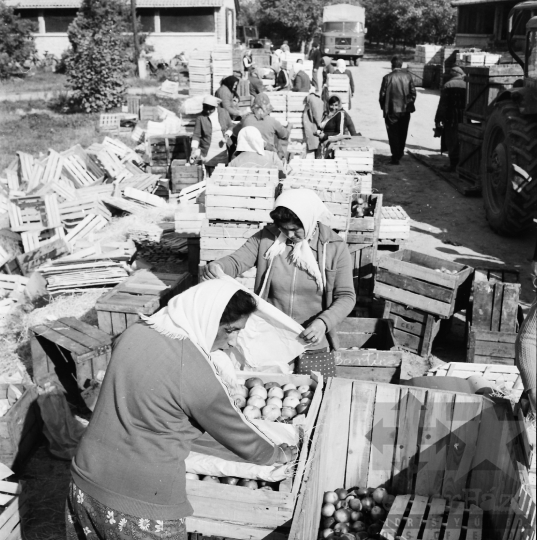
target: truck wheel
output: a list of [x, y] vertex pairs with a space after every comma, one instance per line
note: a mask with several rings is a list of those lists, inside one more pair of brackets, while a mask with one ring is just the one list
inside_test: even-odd
[[[515, 235], [528, 228], [537, 214], [537, 121], [535, 117], [523, 116], [516, 105], [510, 100], [497, 103], [486, 125], [482, 149], [481, 171], [483, 195], [487, 221], [492, 229], [500, 235]], [[528, 183], [527, 178], [534, 179]]]
[[354, 60], [354, 64], [355, 66], [359, 66], [360, 64], [360, 58], [358, 57], [357, 56]]

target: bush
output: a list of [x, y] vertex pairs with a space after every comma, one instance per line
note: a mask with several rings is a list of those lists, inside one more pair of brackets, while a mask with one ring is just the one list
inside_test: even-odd
[[126, 3], [119, 0], [84, 0], [76, 18], [68, 28], [68, 35], [72, 50], [66, 59], [68, 85], [74, 92], [75, 98], [86, 112], [98, 112], [108, 110], [121, 104], [126, 89], [125, 78], [129, 70], [130, 49], [127, 45], [131, 40], [130, 12]]
[[30, 21], [24, 20], [15, 14], [13, 8], [6, 6], [4, 1], [0, 0], [0, 78], [4, 79], [10, 77], [13, 73], [22, 71], [24, 66], [35, 53], [35, 45], [32, 33], [35, 29], [35, 25]]

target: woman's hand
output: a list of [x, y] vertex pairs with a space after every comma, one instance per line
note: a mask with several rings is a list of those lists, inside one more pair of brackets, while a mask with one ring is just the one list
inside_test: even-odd
[[223, 273], [224, 275], [223, 269], [221, 265], [215, 262], [211, 262], [203, 266], [199, 276], [201, 281], [207, 281], [205, 280], [215, 279], [219, 278]]
[[301, 338], [309, 345], [315, 345], [319, 343], [322, 339], [326, 333], [327, 328], [324, 322], [320, 319], [316, 319], [298, 336]]
[[283, 463], [287, 463], [296, 461], [298, 454], [298, 450], [296, 446], [290, 446], [284, 443], [279, 446], [281, 453], [284, 457], [281, 461]]

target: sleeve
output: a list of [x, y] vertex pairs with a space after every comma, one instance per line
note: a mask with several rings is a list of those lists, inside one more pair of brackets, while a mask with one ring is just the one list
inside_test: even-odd
[[282, 125], [278, 120], [274, 119], [273, 118], [274, 124], [274, 129], [277, 137], [282, 140], [286, 140], [289, 138], [290, 132], [290, 131], [283, 126]]
[[259, 231], [247, 240], [243, 246], [230, 255], [217, 260], [216, 262], [222, 266], [224, 273], [234, 278], [246, 271], [256, 266], [262, 231]]
[[224, 388], [212, 371], [209, 365], [200, 367], [198, 361], [182, 361], [181, 405], [186, 414], [223, 446], [249, 462], [260, 465], [270, 465], [278, 461], [281, 456], [281, 450], [262, 435], [232, 404]]
[[195, 126], [192, 138], [193, 143], [195, 140], [198, 144], [195, 146], [197, 147], [199, 146], [199, 142], [202, 136], [201, 123], [201, 115], [196, 118]]
[[357, 134], [353, 121], [349, 114], [345, 112], [344, 114], [345, 116], [345, 126], [346, 128], [349, 132], [351, 136], [356, 136]]
[[385, 109], [385, 105], [387, 89], [387, 79], [385, 76], [382, 81], [379, 97], [379, 100], [380, 108], [384, 110]]
[[416, 88], [413, 80], [410, 76], [409, 89], [411, 100], [412, 103], [415, 103], [417, 95], [416, 92]]
[[311, 102], [311, 108], [310, 108], [314, 122], [320, 127], [322, 120], [324, 112], [324, 104], [322, 99], [316, 99]]
[[352, 72], [351, 74], [350, 70], [347, 70], [347, 73], [350, 81], [351, 95], [352, 96], [353, 96], [355, 91], [355, 87]]
[[222, 110], [223, 114], [224, 112], [224, 122], [223, 131], [230, 136], [233, 134], [233, 129], [235, 125], [231, 119], [231, 118], [227, 110], [223, 109]]
[[351, 257], [347, 247], [343, 246], [338, 258], [337, 263], [332, 304], [324, 311], [318, 317], [326, 324], [327, 331], [331, 331], [342, 321], [347, 317], [354, 307], [356, 302], [356, 296], [353, 282]]
[[446, 118], [447, 106], [447, 100], [446, 89], [444, 88], [441, 92], [440, 98], [437, 110], [435, 116], [435, 123], [439, 123], [444, 122]]
[[237, 116], [241, 116], [241, 111], [237, 108], [234, 107], [233, 102], [233, 96], [231, 92], [222, 92], [221, 95], [222, 97], [219, 96], [222, 101], [222, 107], [231, 115]]

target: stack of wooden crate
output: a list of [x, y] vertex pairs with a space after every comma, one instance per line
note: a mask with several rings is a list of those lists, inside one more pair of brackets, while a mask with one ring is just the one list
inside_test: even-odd
[[212, 68], [212, 82], [213, 92], [219, 88], [222, 80], [227, 77], [233, 75], [233, 68], [232, 49], [231, 45], [217, 45], [211, 50]]
[[425, 64], [429, 63], [438, 64], [442, 64], [443, 58], [443, 48], [441, 45], [427, 44], [422, 44], [420, 45], [416, 45], [414, 58], [414, 62], [419, 63]]
[[283, 125], [287, 125], [287, 92], [271, 92], [269, 97], [272, 108], [271, 117], [277, 120]]
[[305, 106], [305, 100], [309, 93], [295, 92], [289, 92], [287, 95], [287, 120], [291, 127], [290, 138], [291, 140], [302, 141], [304, 140], [303, 120], [303, 114]]
[[449, 261], [414, 251], [405, 249], [384, 255], [378, 260], [374, 294], [386, 300], [384, 318], [391, 318], [395, 324], [395, 337], [400, 346], [422, 356], [428, 356], [431, 351], [433, 340], [439, 329], [441, 319], [448, 319], [456, 312], [467, 307], [469, 299], [473, 269], [465, 265]]
[[189, 95], [191, 96], [212, 94], [211, 75], [211, 55], [210, 51], [194, 50], [189, 60]]
[[334, 158], [347, 159], [350, 169], [356, 172], [363, 173], [373, 173], [374, 149], [368, 144], [369, 140], [363, 137], [357, 136], [335, 142], [330, 144], [330, 150]]
[[341, 101], [342, 108], [345, 110], [349, 110], [350, 106], [350, 79], [346, 74], [334, 73], [332, 74], [328, 74], [328, 82], [327, 80], [329, 96], [331, 97], [334, 96], [338, 97]]
[[146, 147], [147, 160], [152, 174], [157, 174], [162, 177], [169, 177], [171, 164], [174, 160], [178, 160], [185, 164], [190, 157], [191, 147], [190, 149], [191, 139], [190, 135], [172, 135], [150, 136], [147, 138]]
[[476, 269], [474, 276], [472, 309], [467, 309], [467, 362], [472, 362], [496, 364], [514, 364], [515, 354], [515, 342], [521, 319], [521, 312], [519, 306], [519, 298], [521, 286], [518, 282], [518, 271], [505, 269]]
[[[270, 213], [274, 207], [275, 194], [278, 181], [278, 171], [274, 169], [246, 169], [218, 166], [207, 183], [205, 203], [207, 223], [201, 230], [200, 249], [200, 266], [212, 261], [231, 254], [243, 245], [248, 238], [264, 227], [267, 223], [271, 222]], [[253, 288], [254, 273], [250, 272], [244, 277], [246, 286]]]
[[501, 92], [512, 87], [515, 81], [523, 77], [522, 68], [517, 64], [496, 64], [498, 65], [468, 67], [464, 68], [467, 75], [467, 98], [463, 124], [459, 124], [460, 156], [457, 171], [460, 180], [467, 189], [477, 193], [481, 191], [482, 159], [482, 146], [484, 134], [484, 125], [489, 115], [488, 110], [489, 106]]
[[170, 192], [173, 194], [178, 193], [183, 189], [189, 187], [202, 181], [203, 179], [203, 170], [202, 166], [196, 165], [191, 166], [186, 164], [184, 160], [173, 160], [171, 164], [170, 177]]
[[381, 214], [379, 234], [378, 237], [380, 245], [393, 246], [401, 246], [410, 237], [410, 218], [403, 208], [400, 206], [389, 207], [383, 206]]
[[471, 67], [478, 66], [490, 66], [499, 64], [502, 54], [495, 54], [487, 52], [461, 52], [457, 54], [457, 59], [458, 65]]

